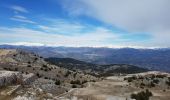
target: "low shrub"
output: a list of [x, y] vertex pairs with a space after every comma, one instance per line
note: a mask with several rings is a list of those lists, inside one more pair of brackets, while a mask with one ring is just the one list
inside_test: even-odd
[[61, 84], [60, 80], [56, 80], [55, 83], [55, 85], [60, 85]]
[[136, 94], [131, 94], [131, 98], [137, 100], [149, 100], [149, 97], [153, 95], [152, 94], [148, 89], [144, 92], [145, 91], [142, 91]]
[[72, 88], [76, 88], [78, 87], [74, 84], [73, 83]]

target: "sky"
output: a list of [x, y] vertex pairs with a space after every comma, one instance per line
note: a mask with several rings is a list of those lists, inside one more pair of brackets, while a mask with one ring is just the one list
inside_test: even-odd
[[32, 46], [60, 46], [83, 47], [134, 47], [140, 47], [144, 48], [157, 47], [170, 47], [170, 0], [0, 0], [0, 44], [25, 45]]

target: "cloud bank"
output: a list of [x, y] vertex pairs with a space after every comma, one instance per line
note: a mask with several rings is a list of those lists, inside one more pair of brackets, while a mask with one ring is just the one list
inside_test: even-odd
[[[138, 33], [144, 32], [149, 34], [152, 35], [152, 40], [148, 44], [156, 46], [165, 46], [169, 47], [170, 45], [170, 1], [168, 0], [79, 0], [76, 2], [81, 2], [82, 5], [83, 3], [86, 7], [83, 6], [84, 10], [83, 11], [85, 12], [78, 12], [80, 13], [75, 15], [85, 15], [96, 18], [99, 20], [112, 25], [113, 27], [117, 27], [123, 30], [125, 30], [132, 33]], [[74, 9], [78, 9], [79, 5], [74, 7], [73, 5], [68, 5], [68, 13], [74, 14]], [[72, 6], [71, 9], [69, 7]], [[86, 8], [87, 6], [87, 10], [85, 10]]]

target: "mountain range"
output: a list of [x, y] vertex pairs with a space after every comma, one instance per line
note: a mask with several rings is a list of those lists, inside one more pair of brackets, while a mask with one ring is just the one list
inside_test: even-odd
[[86, 47], [56, 47], [36, 46], [28, 46], [0, 45], [0, 48], [11, 49], [20, 49], [33, 52], [45, 58], [53, 57], [58, 58], [71, 58], [86, 62], [94, 64], [102, 65], [113, 64], [127, 64], [137, 66], [144, 68], [146, 68], [152, 70], [157, 70], [170, 72], [170, 48], [164, 48], [150, 49], [146, 49], [126, 48], [108, 48], [100, 47], [102, 48]]

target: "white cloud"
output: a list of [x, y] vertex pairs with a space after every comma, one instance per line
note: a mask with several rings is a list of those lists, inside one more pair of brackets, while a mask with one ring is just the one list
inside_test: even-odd
[[27, 17], [19, 15], [15, 15], [11, 18], [10, 19], [12, 20], [26, 23], [35, 24], [37, 23], [33, 21], [28, 19]]
[[[67, 21], [63, 19], [45, 19], [43, 20], [47, 23], [44, 25], [36, 24], [32, 24], [35, 29], [20, 27], [15, 27], [11, 28], [5, 27], [0, 27], [0, 35], [1, 39], [0, 42], [1, 44], [5, 42], [6, 41], [10, 41], [12, 44], [16, 44], [21, 45], [21, 44], [26, 45], [36, 45], [61, 46], [77, 46], [75, 47], [83, 46], [102, 47], [148, 47], [153, 45], [148, 45], [146, 41], [140, 40], [134, 42], [133, 38], [124, 38], [127, 37], [133, 36], [128, 33], [124, 34], [120, 33], [116, 33], [109, 29], [105, 27], [100, 27], [83, 24]], [[15, 15], [14, 18], [23, 20], [27, 19], [26, 17], [19, 15]], [[4, 38], [5, 40], [4, 42], [3, 40]]]
[[65, 10], [66, 10], [70, 13], [67, 13], [72, 17], [74, 17], [79, 16], [83, 14], [84, 15], [89, 14], [93, 14], [93, 11], [89, 8], [91, 7], [87, 7], [89, 6], [84, 3], [80, 1], [82, 0], [74, 0], [74, 2], [69, 0], [61, 0], [63, 1], [58, 3], [61, 3], [61, 7]]
[[18, 13], [16, 12], [28, 13], [29, 11], [23, 7], [16, 5], [10, 6], [10, 7], [13, 11], [14, 9], [14, 13], [15, 12]]
[[38, 27], [44, 31], [52, 33], [57, 33], [55, 32], [60, 33], [69, 33], [70, 34], [80, 32], [82, 29], [87, 27], [88, 26], [80, 25], [82, 24], [72, 22], [66, 21], [62, 19], [45, 19], [45, 21], [49, 24], [45, 25], [39, 25]]
[[35, 24], [37, 23], [33, 21], [22, 15], [19, 15], [19, 13], [29, 13], [29, 12], [26, 8], [16, 5], [11, 5], [13, 6], [8, 7], [13, 10], [15, 15], [14, 16], [10, 18], [10, 20], [22, 22], [26, 23]]
[[24, 16], [18, 15], [15, 15], [14, 18], [23, 19], [28, 19]]
[[[170, 25], [170, 11], [169, 13], [170, 5], [170, 1], [168, 0], [98, 0], [84, 0], [85, 3], [90, 6], [92, 11], [94, 11], [92, 15], [89, 15], [99, 19], [111, 24], [130, 31], [135, 31], [139, 32], [144, 31], [151, 31], [160, 30], [169, 29]], [[94, 13], [95, 11], [95, 15]]]
[[[165, 46], [169, 47], [170, 45], [170, 10], [169, 12], [170, 6], [170, 0], [82, 0], [82, 2], [79, 0], [77, 1], [80, 2], [85, 5], [83, 7], [75, 6], [76, 3], [71, 5], [72, 4], [69, 4], [65, 7], [68, 12], [69, 13], [74, 14], [75, 9], [80, 9], [84, 8], [82, 11], [84, 12], [77, 12], [79, 13], [74, 15], [87, 15], [91, 17], [97, 18], [99, 20], [117, 27], [123, 30], [125, 30], [132, 33], [139, 33], [143, 32], [147, 33], [152, 36], [152, 40], [144, 45], [150, 45]], [[70, 5], [72, 9], [68, 9], [70, 8]], [[78, 5], [80, 4], [79, 2]]]
[[26, 19], [14, 18], [9, 18], [12, 20], [21, 22], [33, 24], [35, 24], [37, 23], [30, 20]]
[[[78, 34], [70, 36], [66, 35], [54, 34], [51, 33], [51, 34], [44, 32], [31, 29], [25, 28], [14, 28], [0, 27], [0, 36], [3, 40], [4, 39], [11, 41], [11, 43], [19, 42], [20, 43], [38, 43], [51, 46], [104, 46], [106, 41], [109, 39], [117, 39], [118, 37], [119, 36], [115, 35], [108, 30], [107, 29], [99, 28], [98, 28], [94, 31], [89, 33], [83, 34]], [[1, 43], [3, 43], [2, 41]]]

